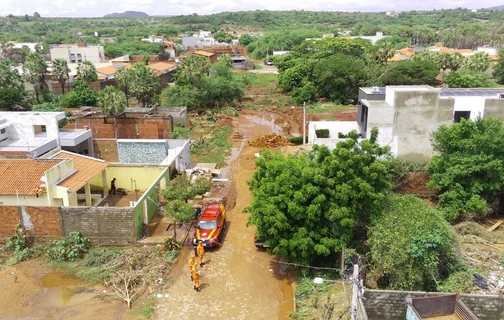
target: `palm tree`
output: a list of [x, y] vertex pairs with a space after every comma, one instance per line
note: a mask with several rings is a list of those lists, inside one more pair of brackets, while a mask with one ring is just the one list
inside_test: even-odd
[[139, 104], [143, 107], [149, 107], [153, 104], [161, 90], [160, 84], [159, 80], [154, 71], [144, 64], [142, 63], [135, 63], [132, 67], [132, 79], [130, 89], [132, 94], [137, 100]]
[[116, 72], [115, 81], [119, 89], [123, 91], [126, 98], [126, 104], [128, 108], [129, 106], [130, 88], [134, 77], [133, 72], [133, 70], [129, 68], [122, 68]]
[[85, 61], [78, 65], [77, 70], [77, 78], [83, 80], [87, 83], [94, 82], [98, 79], [95, 66], [89, 61]]
[[69, 74], [70, 70], [68, 66], [67, 61], [64, 59], [55, 59], [53, 62], [53, 74], [57, 76], [57, 80], [61, 87], [63, 95], [64, 93], [65, 95], [65, 84], [68, 80], [69, 82]]
[[209, 59], [205, 57], [201, 57], [196, 55], [191, 55], [182, 62], [178, 68], [177, 72], [177, 76], [176, 80], [177, 84], [188, 85], [195, 89], [196, 85], [203, 76], [208, 73], [209, 67]]
[[24, 76], [27, 81], [33, 85], [37, 101], [40, 105], [40, 100], [39, 98], [40, 94], [48, 90], [47, 82], [46, 84], [45, 80], [45, 76], [47, 73], [47, 66], [44, 58], [41, 54], [35, 53], [31, 53], [27, 55], [25, 64], [24, 65], [25, 71]]
[[118, 134], [116, 118], [119, 114], [123, 113], [126, 107], [126, 98], [123, 92], [113, 86], [107, 86], [101, 91], [99, 96], [98, 105], [103, 115], [113, 116], [114, 120], [114, 126], [115, 136], [117, 139]]
[[466, 62], [465, 67], [473, 71], [482, 72], [484, 72], [489, 68], [490, 62], [489, 58], [487, 54], [483, 52], [479, 52], [468, 58]]

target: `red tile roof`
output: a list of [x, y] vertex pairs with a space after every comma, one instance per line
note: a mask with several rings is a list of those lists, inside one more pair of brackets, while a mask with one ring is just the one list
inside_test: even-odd
[[90, 180], [102, 171], [108, 166], [108, 162], [101, 160], [77, 154], [64, 151], [60, 151], [60, 152], [53, 156], [52, 155], [52, 159], [69, 159], [73, 160], [74, 167], [77, 171], [61, 182], [57, 185], [68, 188], [70, 191], [75, 192], [81, 188]]
[[46, 171], [56, 165], [60, 161], [56, 160], [45, 160], [23, 159], [11, 159], [9, 160], [0, 160], [0, 195], [36, 195], [34, 190], [44, 183], [39, 179], [44, 176]]

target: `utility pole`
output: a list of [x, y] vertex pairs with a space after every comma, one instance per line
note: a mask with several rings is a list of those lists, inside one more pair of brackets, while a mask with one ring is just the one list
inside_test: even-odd
[[356, 320], [357, 318], [357, 304], [359, 288], [359, 266], [358, 264], [354, 264], [353, 272], [352, 285], [353, 289], [352, 290], [352, 296], [350, 314], [350, 319], [352, 320]]
[[303, 141], [303, 150], [306, 151], [306, 102], [304, 102], [303, 107]]

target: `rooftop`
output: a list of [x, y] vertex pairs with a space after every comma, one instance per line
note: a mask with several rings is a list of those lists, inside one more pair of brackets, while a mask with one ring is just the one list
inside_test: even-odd
[[77, 154], [64, 151], [61, 151], [50, 158], [55, 159], [68, 159], [73, 160], [74, 166], [76, 172], [71, 175], [58, 184], [58, 186], [67, 187], [70, 191], [75, 192], [82, 188], [86, 183], [103, 170], [108, 166], [108, 162], [101, 160]]
[[20, 159], [12, 160], [0, 160], [0, 194], [5, 195], [34, 195], [35, 193], [34, 189], [39, 188], [44, 182], [40, 180], [45, 174], [45, 172], [60, 162], [57, 160], [48, 160]]
[[200, 50], [197, 51], [193, 53], [195, 54], [203, 56], [210, 57], [216, 54], [214, 53], [208, 52]]
[[[502, 88], [440, 88], [440, 95], [442, 97], [465, 96], [495, 97], [498, 97], [499, 94], [504, 94], [504, 87]], [[386, 94], [386, 87], [381, 87], [377, 88], [377, 92], [373, 92], [373, 88], [369, 87], [362, 87], [361, 90], [368, 94]], [[424, 91], [430, 88], [434, 90], [439, 90], [439, 89], [427, 86], [403, 86], [404, 90], [422, 90]], [[393, 86], [394, 90], [401, 90], [401, 86]]]

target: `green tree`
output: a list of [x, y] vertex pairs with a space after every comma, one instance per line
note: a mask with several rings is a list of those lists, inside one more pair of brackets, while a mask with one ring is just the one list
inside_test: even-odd
[[200, 79], [209, 72], [209, 60], [208, 58], [195, 55], [190, 55], [180, 64], [177, 70], [176, 81], [176, 85], [187, 85], [195, 88]]
[[69, 87], [69, 74], [71, 70], [68, 66], [67, 61], [64, 59], [55, 59], [53, 62], [53, 69], [52, 73], [57, 76], [57, 80], [61, 87], [63, 95], [64, 93], [65, 95], [65, 83], [68, 83], [68, 89]]
[[223, 63], [223, 64], [229, 68], [232, 68], [232, 60], [230, 55], [228, 54], [222, 54], [218, 59], [218, 61]]
[[[165, 215], [170, 218], [176, 223], [182, 224], [186, 222], [191, 221], [195, 216], [195, 212], [193, 207], [187, 203], [181, 200], [173, 200], [168, 203], [165, 207]], [[174, 239], [176, 239], [176, 225], [173, 229], [174, 233]]]
[[446, 77], [444, 81], [450, 88], [469, 88], [488, 87], [489, 83], [486, 78], [485, 74], [482, 72], [473, 71], [468, 69], [462, 69], [457, 71], [451, 71]]
[[439, 68], [434, 62], [411, 59], [394, 63], [390, 68], [383, 76], [381, 80], [385, 85], [433, 85], [437, 84], [436, 76], [439, 74]]
[[45, 80], [45, 77], [48, 72], [46, 63], [43, 55], [35, 53], [31, 53], [27, 55], [25, 65], [24, 63], [25, 72], [24, 76], [27, 82], [31, 83], [33, 85], [36, 97], [37, 102], [40, 103], [40, 95], [44, 92], [48, 91], [48, 86]]
[[79, 79], [77, 79], [72, 83], [73, 91], [65, 95], [60, 97], [59, 104], [64, 108], [74, 108], [84, 106], [96, 106], [98, 101], [98, 95], [95, 91], [88, 87], [84, 81]]
[[24, 95], [22, 91], [18, 89], [10, 87], [0, 87], [0, 111], [10, 111], [14, 110], [18, 107], [22, 106], [24, 103]]
[[116, 74], [115, 81], [119, 89], [123, 91], [126, 98], [126, 106], [129, 107], [129, 100], [131, 93], [131, 84], [133, 81], [134, 77], [133, 73], [134, 71], [130, 68], [123, 68], [119, 70], [118, 70]]
[[248, 34], [242, 34], [239, 38], [239, 44], [243, 46], [246, 46], [250, 44], [254, 39], [253, 37]]
[[181, 200], [187, 202], [187, 200], [194, 198], [197, 194], [203, 194], [210, 191], [211, 184], [204, 181], [206, 179], [201, 178], [196, 180], [195, 184], [192, 185], [189, 179], [186, 175], [179, 175], [172, 179], [167, 186], [163, 191], [163, 197], [167, 200], [171, 201], [176, 200]]
[[132, 75], [132, 80], [130, 83], [130, 91], [132, 95], [136, 98], [138, 102], [141, 106], [146, 108], [151, 107], [158, 98], [161, 91], [160, 82], [154, 71], [144, 64], [142, 63], [134, 63], [131, 69]]
[[77, 78], [89, 83], [97, 81], [98, 77], [96, 71], [96, 69], [92, 62], [88, 61], [84, 61], [78, 65], [77, 70]]
[[368, 224], [380, 216], [385, 196], [392, 186], [387, 170], [387, 164], [378, 158], [388, 155], [388, 149], [380, 147], [376, 142], [378, 130], [373, 128], [370, 140], [359, 141], [356, 131], [351, 132], [348, 139], [339, 143], [332, 152], [325, 147], [314, 146], [314, 150], [306, 154], [284, 156], [280, 153], [272, 154], [264, 151], [256, 161], [257, 169], [249, 183], [253, 197], [250, 210], [249, 223], [257, 226], [257, 236], [268, 244], [272, 253], [280, 257], [299, 263], [313, 263], [322, 258], [333, 256], [353, 240], [361, 240], [365, 237]]
[[439, 206], [448, 221], [456, 221], [465, 215], [472, 214], [479, 216], [484, 216], [498, 208], [504, 185], [504, 127], [500, 119], [493, 118], [483, 119], [479, 118], [474, 121], [462, 119], [460, 123], [449, 126], [443, 124], [433, 135], [432, 144], [433, 148], [438, 154], [433, 157], [428, 168], [431, 178], [428, 186], [439, 190]]
[[103, 114], [115, 117], [125, 111], [126, 105], [126, 98], [123, 92], [113, 86], [107, 86], [102, 90], [100, 91], [99, 96], [98, 102], [98, 106], [101, 110]]
[[490, 64], [489, 55], [483, 52], [477, 52], [477, 53], [467, 59], [465, 64], [464, 67], [472, 71], [479, 72], [484, 72], [489, 68]]
[[330, 98], [334, 102], [347, 104], [352, 100], [356, 99], [358, 94], [358, 88], [364, 85], [368, 77], [364, 64], [361, 60], [342, 54], [337, 54], [328, 58], [320, 60], [314, 67], [314, 76], [320, 97], [325, 97]]
[[9, 60], [0, 60], [0, 87], [4, 88], [7, 87], [14, 88], [20, 91], [24, 91], [24, 87], [23, 80], [19, 73], [15, 70], [12, 69], [13, 65]]
[[504, 83], [504, 49], [500, 49], [498, 55], [498, 59], [494, 67], [493, 76], [495, 80], [499, 83]]
[[394, 195], [387, 198], [386, 207], [383, 216], [375, 221], [370, 228], [368, 241], [371, 259], [371, 271], [368, 275], [368, 280], [380, 282], [382, 287], [395, 290], [434, 291], [439, 290], [441, 282], [448, 278], [451, 273], [464, 270], [465, 266], [458, 256], [455, 235], [439, 211], [427, 205], [420, 199], [410, 195], [403, 196]]

